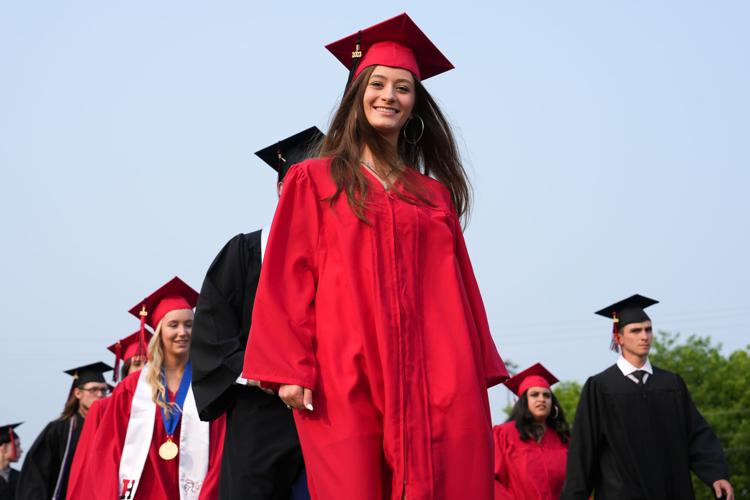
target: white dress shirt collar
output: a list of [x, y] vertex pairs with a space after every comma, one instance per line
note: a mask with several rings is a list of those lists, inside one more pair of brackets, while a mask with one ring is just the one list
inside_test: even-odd
[[653, 369], [649, 359], [648, 358], [642, 368], [637, 368], [624, 358], [621, 353], [617, 361], [617, 365], [620, 370], [624, 376], [627, 376], [638, 370], [642, 370], [646, 372], [650, 375], [653, 375]]

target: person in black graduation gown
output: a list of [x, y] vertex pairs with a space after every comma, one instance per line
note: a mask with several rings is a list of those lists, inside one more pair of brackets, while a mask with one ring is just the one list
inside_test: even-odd
[[13, 430], [22, 423], [16, 423], [0, 426], [0, 500], [13, 500], [15, 497], [16, 484], [18, 480], [19, 472], [9, 465], [19, 460], [23, 452], [19, 437]]
[[717, 497], [734, 499], [726, 461], [719, 441], [692, 401], [686, 385], [679, 375], [651, 365], [648, 356], [653, 336], [651, 320], [643, 309], [659, 302], [640, 295], [634, 295], [596, 313], [614, 320], [611, 348], [621, 354], [616, 364], [587, 380], [583, 388], [577, 409], [567, 462], [566, 479], [561, 499], [587, 499], [593, 490], [596, 500], [621, 499], [694, 499], [690, 470], [694, 471], [699, 478], [713, 489]]
[[[193, 390], [201, 419], [212, 420], [226, 412], [226, 431], [219, 487], [221, 500], [246, 499], [253, 500], [307, 498], [303, 459], [292, 414], [277, 396], [268, 393], [241, 377], [254, 300], [268, 231], [263, 230], [237, 235], [228, 242], [213, 261], [204, 280], [196, 309], [192, 338], [191, 355], [193, 366]], [[312, 127], [255, 153], [278, 172], [277, 190], [280, 195], [284, 175], [291, 166], [307, 158], [323, 136], [316, 127]]]
[[109, 390], [104, 378], [103, 373], [113, 368], [103, 363], [99, 362], [65, 371], [74, 378], [62, 415], [47, 425], [38, 436], [27, 453], [16, 487], [16, 500], [38, 500], [43, 499], [62, 500], [66, 498], [67, 483], [69, 471], [77, 443], [88, 409], [94, 402], [107, 394]]

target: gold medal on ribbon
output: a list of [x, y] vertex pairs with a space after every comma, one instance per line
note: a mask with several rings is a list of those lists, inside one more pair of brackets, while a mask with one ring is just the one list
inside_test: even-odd
[[179, 450], [177, 445], [169, 437], [159, 448], [159, 455], [162, 459], [167, 460], [171, 460], [177, 457]]

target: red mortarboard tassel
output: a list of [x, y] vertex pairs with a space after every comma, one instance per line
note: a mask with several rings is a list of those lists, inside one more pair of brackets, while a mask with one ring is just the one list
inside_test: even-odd
[[613, 320], [613, 324], [612, 337], [610, 347], [611, 350], [619, 353], [619, 345], [617, 341], [617, 336], [619, 332], [619, 319], [616, 312], [612, 312]]
[[18, 458], [17, 454], [17, 450], [15, 441], [14, 432], [12, 427], [9, 427], [10, 438], [11, 450], [11, 459], [14, 460]]
[[140, 333], [139, 340], [138, 355], [145, 359], [147, 350], [145, 343], [145, 324], [148, 313], [144, 304], [139, 314], [140, 316]]
[[116, 358], [114, 366], [113, 382], [118, 382], [120, 367], [120, 362], [122, 355], [122, 348], [121, 343], [119, 340], [115, 345], [115, 350], [116, 350], [115, 354]]

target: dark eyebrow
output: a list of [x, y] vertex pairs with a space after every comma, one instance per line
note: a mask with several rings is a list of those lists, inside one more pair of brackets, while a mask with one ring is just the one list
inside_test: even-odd
[[[413, 81], [404, 78], [400, 78], [400, 79], [395, 80], [395, 83], [407, 83], [413, 85]], [[379, 78], [387, 80], [389, 79], [386, 76], [378, 74], [373, 74], [369, 77], [372, 79], [375, 78]]]

